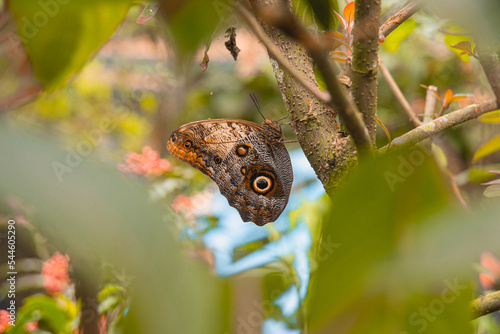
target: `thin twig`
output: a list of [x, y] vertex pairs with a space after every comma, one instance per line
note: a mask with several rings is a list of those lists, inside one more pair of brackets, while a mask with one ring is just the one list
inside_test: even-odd
[[450, 181], [452, 189], [455, 195], [462, 206], [469, 214], [472, 214], [472, 212], [469, 206], [462, 195], [459, 187], [457, 183], [454, 175], [450, 175]]
[[500, 310], [500, 291], [496, 291], [485, 296], [482, 296], [472, 301], [471, 303], [472, 319], [474, 319]]
[[424, 116], [423, 123], [427, 123], [431, 122], [434, 118], [435, 112], [435, 107], [437, 98], [436, 94], [438, 90], [437, 86], [429, 85], [427, 88], [426, 95], [424, 112]]
[[[414, 129], [399, 137], [395, 138], [392, 142], [391, 148], [415, 144], [446, 129], [465, 122], [476, 118], [483, 114], [497, 109], [497, 103], [496, 99], [489, 99], [491, 100], [486, 100], [479, 103], [472, 104], [466, 107], [447, 114], [434, 120], [434, 121], [424, 124]], [[379, 150], [383, 152], [387, 150], [388, 146], [386, 145]]]
[[385, 37], [388, 35], [400, 25], [419, 10], [425, 5], [426, 0], [415, 0], [408, 3], [395, 14], [385, 21], [379, 29], [379, 33]]
[[438, 29], [438, 31], [444, 34], [458, 36], [466, 36], [470, 35], [470, 33], [464, 32], [457, 32], [451, 31], [443, 27], [442, 27]]
[[[427, 88], [426, 95], [424, 113], [423, 123], [426, 124], [432, 122], [434, 118], [435, 114], [435, 108], [438, 95], [437, 94], [438, 88], [430, 84]], [[454, 176], [450, 172], [449, 176], [451, 187], [460, 204], [464, 207], [467, 212], [472, 213], [468, 205], [463, 197], [457, 184]], [[432, 143], [439, 147], [445, 152], [445, 151], [437, 141], [433, 141], [432, 137], [428, 137], [430, 138], [425, 139], [422, 144], [428, 141], [429, 147], [430, 149]]]
[[314, 96], [323, 101], [327, 102], [331, 101], [331, 96], [329, 96], [328, 92], [321, 91], [309, 82], [305, 80], [304, 76], [301, 75], [298, 70], [293, 67], [290, 63], [281, 53], [265, 33], [253, 15], [240, 3], [236, 7], [237, 11], [246, 22], [249, 27], [267, 49], [270, 55], [284, 68], [301, 83], [303, 87], [310, 91]]
[[379, 57], [379, 68], [381, 72], [392, 91], [398, 101], [401, 105], [403, 109], [406, 113], [410, 121], [416, 126], [422, 125], [422, 121], [416, 116], [416, 114], [402, 92], [398, 85], [385, 65]]

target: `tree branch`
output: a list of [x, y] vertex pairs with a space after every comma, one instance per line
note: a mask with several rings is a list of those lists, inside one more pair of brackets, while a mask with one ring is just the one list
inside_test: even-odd
[[[496, 99], [492, 99], [473, 104], [440, 117], [431, 122], [422, 125], [393, 140], [391, 144], [391, 148], [415, 144], [446, 129], [465, 122], [476, 118], [483, 114], [497, 109], [497, 103]], [[379, 150], [383, 151], [387, 150], [388, 145]]]
[[364, 122], [353, 101], [349, 99], [341, 85], [339, 80], [330, 63], [326, 51], [319, 49], [309, 49], [309, 53], [315, 62], [317, 67], [322, 75], [326, 86], [332, 97], [330, 104], [331, 107], [338, 112], [343, 123], [349, 131], [358, 150], [361, 154], [366, 153], [371, 154], [373, 151], [373, 143], [368, 130]]
[[431, 85], [427, 87], [426, 94], [426, 95], [424, 111], [424, 116], [423, 123], [428, 123], [432, 121], [435, 115], [435, 107], [437, 98], [436, 94], [438, 90], [436, 86]]
[[497, 100], [500, 101], [500, 63], [497, 52], [491, 48], [480, 46], [478, 49], [479, 61], [487, 78], [490, 85]]
[[351, 67], [352, 73], [352, 79], [351, 91], [358, 110], [363, 114], [363, 118], [372, 141], [375, 141], [376, 129], [377, 96], [378, 82], [378, 59], [379, 31], [381, 7], [381, 0], [356, 0], [355, 5], [355, 23], [353, 29], [353, 54]]
[[395, 14], [385, 21], [380, 28], [379, 31], [380, 34], [386, 37], [388, 35], [400, 25], [410, 17], [422, 8], [425, 4], [426, 0], [415, 0], [411, 1], [402, 8]]
[[[437, 98], [436, 94], [438, 89], [437, 86], [429, 85], [426, 91], [426, 95], [424, 113], [423, 121], [424, 125], [433, 121], [435, 116], [435, 109]], [[450, 170], [449, 176], [450, 184], [454, 194], [459, 202], [469, 214], [471, 211], [467, 203], [463, 197], [461, 193], [460, 189], [457, 184], [455, 177]], [[431, 151], [433, 143], [440, 148], [446, 156], [446, 160], [450, 161], [449, 155], [453, 154], [451, 150], [447, 150], [442, 143], [438, 140], [434, 141], [432, 137], [429, 137], [422, 142], [421, 145], [428, 146], [428, 150]]]
[[[350, 171], [356, 160], [355, 150], [351, 138], [341, 131], [336, 119], [337, 115], [336, 110], [332, 109], [324, 100], [313, 94], [300, 83], [298, 78], [301, 77], [311, 85], [317, 88], [317, 83], [313, 69], [313, 64], [304, 46], [291, 38], [271, 24], [267, 24], [258, 14], [258, 30], [264, 33], [270, 45], [274, 46], [281, 57], [276, 58], [269, 52], [270, 61], [276, 78], [277, 84], [290, 117], [290, 123], [306, 156], [328, 194], [332, 195], [341, 184], [345, 175]], [[284, 2], [289, 5], [286, 0], [251, 0], [251, 22], [255, 22], [254, 12], [264, 14], [270, 11], [274, 11], [273, 3]], [[295, 76], [279, 60], [286, 59], [292, 68], [301, 75]]]
[[473, 319], [495, 312], [500, 310], [500, 291], [496, 291], [485, 296], [480, 297], [476, 299], [471, 302], [472, 318]]
[[398, 101], [401, 105], [403, 109], [406, 113], [410, 121], [416, 126], [422, 125], [422, 123], [415, 113], [411, 106], [407, 100], [399, 87], [389, 71], [380, 58], [379, 61], [379, 69], [392, 91]]
[[304, 46], [315, 63], [322, 76], [331, 98], [327, 103], [333, 109], [338, 113], [343, 123], [348, 130], [359, 152], [373, 153], [373, 144], [366, 127], [353, 101], [347, 97], [334, 70], [329, 61], [327, 45], [321, 41], [298, 22], [287, 5], [279, 1], [270, 5], [264, 10], [256, 10], [257, 17], [264, 22], [278, 28], [295, 40], [299, 42]]
[[320, 90], [309, 82], [301, 75], [297, 69], [293, 67], [290, 63], [282, 54], [265, 33], [253, 15], [240, 3], [236, 7], [237, 12], [241, 15], [249, 27], [267, 49], [269, 54], [298, 81], [305, 88], [320, 100], [327, 102], [331, 101], [331, 96], [326, 92]]

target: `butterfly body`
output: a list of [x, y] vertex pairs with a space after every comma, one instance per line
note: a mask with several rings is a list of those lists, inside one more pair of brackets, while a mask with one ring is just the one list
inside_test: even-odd
[[232, 119], [210, 119], [185, 124], [172, 133], [168, 141], [167, 148], [172, 155], [198, 169], [214, 180], [217, 184], [221, 192], [228, 200], [229, 204], [237, 209], [244, 221], [251, 221], [260, 226], [277, 219], [287, 204], [293, 179], [292, 167], [288, 153], [283, 142], [284, 138], [278, 125], [268, 119], [261, 125], [248, 121]]

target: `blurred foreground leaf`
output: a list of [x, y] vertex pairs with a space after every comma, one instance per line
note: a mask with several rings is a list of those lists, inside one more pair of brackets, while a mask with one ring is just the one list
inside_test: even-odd
[[[455, 53], [463, 62], [468, 62], [470, 59], [470, 53], [466, 52], [464, 53], [462, 49], [457, 48], [452, 46], [462, 44], [466, 42], [470, 44], [470, 49], [472, 52], [475, 48], [474, 40], [470, 36], [464, 35], [445, 34], [444, 39], [445, 43], [451, 51]], [[462, 28], [454, 26], [450, 26], [446, 28], [451, 32], [461, 33], [464, 31]]]
[[500, 110], [496, 110], [484, 114], [478, 117], [479, 121], [486, 123], [491, 123], [496, 124], [500, 123]]
[[37, 321], [42, 329], [49, 330], [54, 333], [65, 333], [70, 334], [74, 332], [74, 328], [64, 326], [69, 322], [75, 319], [77, 307], [63, 296], [56, 299], [43, 295], [36, 295], [25, 298], [25, 304], [19, 310], [17, 314], [16, 326], [10, 328], [8, 333], [27, 333], [25, 326], [29, 321]]
[[53, 0], [32, 1], [28, 0], [17, 0], [8, 2], [9, 9], [14, 15], [17, 21], [19, 35], [26, 49], [33, 67], [35, 75], [42, 83], [47, 90], [54, 90], [67, 81], [75, 72], [79, 71], [90, 56], [108, 40], [125, 17], [132, 3], [132, 0], [87, 0], [83, 1]]
[[292, 8], [294, 13], [301, 22], [307, 26], [313, 26], [317, 29], [324, 30], [338, 30], [339, 21], [337, 17], [333, 14], [333, 10], [339, 12], [339, 5], [337, 0], [323, 0], [319, 1], [311, 0], [292, 0]]
[[[78, 279], [91, 281], [100, 276], [100, 270], [94, 271], [95, 264], [103, 259], [131, 278], [131, 307], [123, 322], [123, 333], [222, 333], [226, 311], [224, 287], [218, 279], [209, 274], [207, 268], [182, 254], [175, 229], [168, 225], [161, 210], [148, 200], [146, 190], [119, 174], [117, 170], [101, 165], [82, 151], [84, 141], [79, 142], [74, 148], [58, 149], [55, 144], [42, 137], [30, 134], [21, 129], [13, 129], [0, 122], [0, 153], [4, 160], [0, 181], [0, 194], [2, 201], [8, 194], [17, 197], [26, 205], [34, 207], [33, 223], [50, 242], [63, 252], [68, 254], [84, 275]], [[53, 168], [55, 162], [64, 165], [72, 171], [65, 173], [60, 181]]]
[[412, 33], [416, 26], [416, 22], [412, 19], [409, 19], [404, 22], [385, 38], [385, 40], [383, 44], [384, 48], [390, 52], [394, 53], [398, 51], [400, 44]]
[[[176, 48], [178, 60], [189, 61], [197, 50], [204, 44], [209, 45], [218, 27], [218, 24], [233, 12], [233, 0], [217, 0], [213, 1], [199, 0], [189, 0], [181, 2], [173, 1], [162, 1], [160, 10], [166, 19], [166, 24], [168, 35]], [[228, 27], [220, 27], [223, 32]]]
[[471, 277], [471, 262], [477, 260], [479, 252], [486, 249], [499, 250], [498, 236], [500, 232], [498, 208], [472, 216], [458, 210], [450, 211], [448, 192], [442, 181], [437, 168], [418, 147], [407, 151], [390, 152], [360, 167], [334, 199], [330, 214], [323, 227], [323, 240], [329, 239], [339, 245], [332, 253], [317, 260], [319, 269], [312, 276], [307, 304], [311, 333], [441, 333], [471, 333], [469, 302], [472, 298], [470, 287]]
[[499, 150], [500, 150], [500, 135], [498, 135], [488, 141], [479, 147], [475, 153], [472, 159], [473, 162], [478, 160]]
[[[330, 22], [333, 16], [331, 10], [331, 0], [307, 0], [308, 5], [312, 8], [313, 13], [318, 20], [322, 30], [326, 30], [330, 29]], [[336, 5], [336, 0], [335, 3]]]

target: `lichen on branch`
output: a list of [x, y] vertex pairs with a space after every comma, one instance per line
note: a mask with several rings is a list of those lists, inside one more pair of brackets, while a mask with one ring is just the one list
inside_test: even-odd
[[370, 135], [371, 140], [374, 141], [376, 132], [377, 95], [378, 81], [378, 57], [379, 35], [381, 4], [381, 0], [356, 0], [355, 5], [355, 10], [353, 34], [353, 55], [351, 68], [352, 70], [352, 83], [351, 90], [353, 97], [358, 109], [363, 115], [364, 122]]

